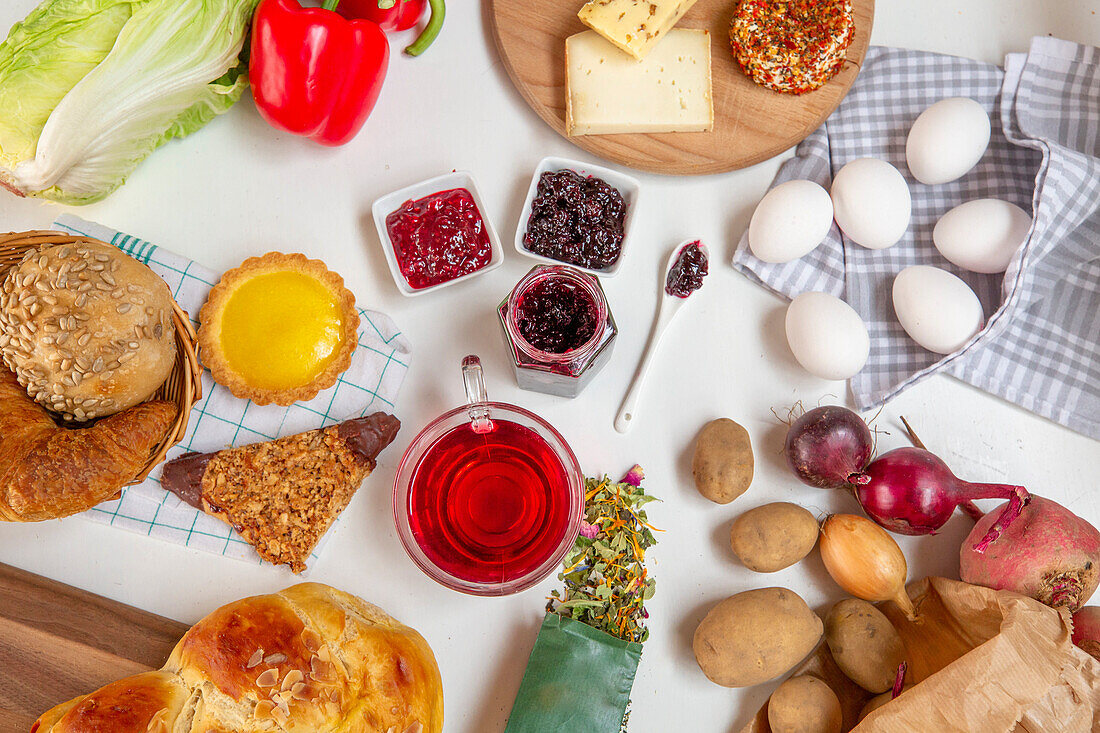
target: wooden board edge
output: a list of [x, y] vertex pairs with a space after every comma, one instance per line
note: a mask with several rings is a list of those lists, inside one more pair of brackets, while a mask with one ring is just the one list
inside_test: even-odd
[[[633, 170], [662, 175], [681, 176], [712, 175], [744, 169], [768, 160], [796, 146], [805, 138], [785, 140], [735, 162], [715, 161], [708, 163], [649, 161], [627, 158], [597, 142], [588, 142], [586, 138], [608, 136], [570, 136], [566, 134], [564, 120], [534, 97], [527, 84], [520, 84], [518, 73], [504, 49], [496, 11], [497, 0], [490, 0], [488, 8], [491, 31], [497, 53], [514, 88], [538, 117], [567, 142], [602, 160], [614, 163]], [[875, 14], [875, 0], [853, 0], [853, 6], [864, 6], [867, 16], [867, 31], [861, 44], [858, 36], [848, 50], [844, 61], [857, 67], [855, 74], [837, 103], [838, 107], [857, 80], [870, 47], [870, 38], [873, 31]], [[807, 136], [820, 127], [836, 109], [835, 107], [820, 114], [809, 129]], [[657, 142], [661, 139], [650, 134], [638, 134]], [[684, 134], [706, 134], [702, 133], [679, 133]], [[678, 133], [664, 133], [673, 136]], [[854, 48], [855, 58], [851, 55]]]
[[[8, 591], [0, 594], [0, 618], [45, 631], [58, 627], [71, 631], [76, 628], [71, 615], [84, 616], [90, 607], [113, 621], [104, 634], [76, 634], [72, 641], [113, 654], [125, 644], [125, 640], [112, 638], [127, 626], [140, 626], [155, 636], [158, 643], [174, 646], [188, 629], [188, 625], [9, 565], [0, 563], [0, 587]], [[26, 610], [30, 604], [50, 604], [60, 610], [49, 618], [27, 618]], [[161, 665], [166, 657], [162, 650], [149, 649], [148, 656], [136, 661], [155, 667]], [[68, 614], [64, 611], [67, 606], [72, 609]], [[69, 602], [57, 604], [58, 600]]]

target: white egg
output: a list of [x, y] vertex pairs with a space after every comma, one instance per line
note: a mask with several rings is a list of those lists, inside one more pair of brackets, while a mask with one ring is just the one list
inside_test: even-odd
[[760, 260], [770, 263], [785, 263], [800, 258], [814, 249], [824, 240], [832, 224], [833, 216], [833, 206], [828, 192], [818, 184], [805, 180], [791, 180], [773, 188], [764, 196], [755, 209], [748, 230], [748, 243], [753, 254]]
[[861, 158], [849, 162], [837, 172], [830, 190], [836, 223], [847, 237], [858, 244], [870, 249], [884, 249], [897, 243], [908, 229], [911, 213], [911, 196], [905, 180], [895, 167], [887, 162], [873, 158]]
[[824, 379], [838, 380], [848, 379], [860, 371], [866, 363], [869, 352], [869, 338], [867, 330], [859, 314], [844, 301], [825, 293], [809, 291], [794, 298], [788, 307], [785, 319], [785, 330], [789, 346], [799, 364], [809, 372]]
[[909, 169], [915, 179], [924, 184], [941, 184], [956, 180], [971, 170], [983, 156], [990, 140], [991, 128], [989, 116], [979, 103], [969, 98], [956, 97], [941, 100], [928, 107], [915, 120], [906, 141], [906, 156]]
[[1006, 270], [1013, 256], [1024, 242], [1030, 229], [1032, 219], [1024, 210], [1012, 203], [996, 199], [979, 199], [964, 203], [950, 210], [939, 219], [933, 230], [933, 242], [941, 254], [949, 261], [958, 266], [977, 273], [1000, 273]]
[[953, 274], [939, 268], [923, 265], [914, 265], [906, 268], [896, 276], [892, 290], [892, 297], [896, 315], [906, 333], [923, 348], [939, 354], [948, 354], [957, 350], [982, 328], [984, 319], [983, 307], [972, 289], [962, 280]]

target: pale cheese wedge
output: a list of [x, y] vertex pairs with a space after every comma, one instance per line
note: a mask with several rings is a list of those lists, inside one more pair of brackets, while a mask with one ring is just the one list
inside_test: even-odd
[[638, 60], [642, 60], [694, 4], [697, 0], [591, 0], [577, 13], [581, 21], [618, 47]]
[[567, 95], [566, 126], [568, 135], [707, 131], [713, 129], [714, 118], [712, 98], [710, 36], [706, 30], [673, 29], [642, 62], [625, 55], [593, 30], [579, 33], [566, 39]]

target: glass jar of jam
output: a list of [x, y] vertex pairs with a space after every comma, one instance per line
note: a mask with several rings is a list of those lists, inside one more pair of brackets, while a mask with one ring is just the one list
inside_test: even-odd
[[542, 265], [534, 267], [515, 287], [506, 300], [499, 305], [498, 313], [518, 384], [523, 389], [567, 397], [576, 397], [610, 358], [617, 332], [617, 328], [604, 293], [598, 279], [569, 266]]

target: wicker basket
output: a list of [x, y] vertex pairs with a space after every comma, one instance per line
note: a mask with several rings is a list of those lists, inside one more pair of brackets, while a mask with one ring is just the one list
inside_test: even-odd
[[[177, 357], [171, 373], [166, 381], [150, 398], [174, 402], [179, 408], [177, 417], [163, 438], [153, 450], [144, 468], [130, 483], [135, 484], [144, 480], [153, 469], [165, 459], [168, 450], [182, 439], [186, 431], [190, 409], [201, 397], [201, 369], [196, 352], [196, 335], [187, 313], [173, 301], [173, 317], [176, 333]], [[0, 281], [9, 269], [20, 262], [27, 251], [46, 245], [99, 241], [86, 237], [78, 237], [65, 233], [50, 231], [30, 231], [16, 233], [0, 234]]]

